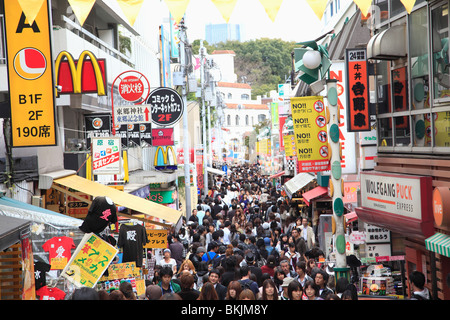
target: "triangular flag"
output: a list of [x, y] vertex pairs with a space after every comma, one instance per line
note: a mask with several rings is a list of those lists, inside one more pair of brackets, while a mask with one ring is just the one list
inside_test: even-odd
[[228, 24], [229, 20], [237, 2], [237, 0], [210, 0], [213, 2], [220, 12], [222, 16]]
[[306, 0], [308, 4], [314, 12], [319, 19], [320, 20], [321, 20], [325, 11], [327, 6], [328, 0]]
[[39, 12], [43, 5], [46, 0], [18, 0], [18, 2], [26, 18], [28, 23], [31, 25], [34, 21]]
[[118, 3], [127, 19], [132, 26], [133, 26], [138, 16], [144, 0], [117, 0]]
[[168, 8], [174, 19], [174, 20], [177, 24], [180, 22], [184, 15], [190, 0], [164, 0]]
[[409, 14], [410, 14], [415, 4], [416, 0], [401, 0], [401, 1], [405, 8], [408, 13]]
[[361, 12], [364, 17], [367, 17], [368, 14], [371, 6], [372, 4], [372, 0], [353, 0], [354, 2], [359, 8]]
[[71, 7], [81, 26], [83, 26], [83, 25], [94, 5], [96, 0], [68, 0], [69, 3]]
[[284, 0], [259, 0], [263, 6], [270, 19], [274, 22], [283, 1]]

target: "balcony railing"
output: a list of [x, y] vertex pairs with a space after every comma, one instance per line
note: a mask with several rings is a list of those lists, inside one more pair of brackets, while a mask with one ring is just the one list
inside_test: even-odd
[[133, 68], [134, 68], [134, 63], [125, 55], [102, 40], [100, 39], [65, 16], [62, 16], [62, 20], [66, 23], [66, 28], [92, 44], [96, 46], [110, 55], [115, 58], [119, 60]]

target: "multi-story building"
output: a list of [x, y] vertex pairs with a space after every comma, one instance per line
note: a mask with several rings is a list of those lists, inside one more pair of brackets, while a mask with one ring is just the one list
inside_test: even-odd
[[243, 39], [242, 30], [242, 26], [238, 24], [229, 24], [225, 23], [223, 24], [207, 24], [205, 27], [205, 40], [210, 44], [216, 44], [222, 42], [232, 41], [233, 40], [240, 41]]

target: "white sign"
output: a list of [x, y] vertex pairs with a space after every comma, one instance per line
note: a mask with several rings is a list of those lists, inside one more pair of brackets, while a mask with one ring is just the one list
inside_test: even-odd
[[417, 176], [394, 175], [370, 174], [361, 172], [361, 197], [362, 207], [373, 209], [420, 220], [422, 216], [421, 199], [421, 180]]
[[388, 243], [391, 241], [390, 234], [390, 230], [376, 226], [368, 224], [365, 224], [365, 235], [366, 233], [365, 239], [366, 243]]
[[151, 109], [150, 105], [143, 104], [141, 105], [124, 105], [114, 106], [114, 125], [132, 124], [151, 123]]
[[359, 245], [360, 244], [364, 244], [366, 241], [366, 232], [354, 231], [350, 234], [349, 239], [349, 241], [350, 243]]
[[373, 258], [385, 256], [390, 256], [391, 254], [391, 246], [388, 242], [387, 244], [370, 244], [366, 245], [366, 258]]
[[94, 175], [105, 174], [121, 174], [121, 163], [120, 159], [121, 151], [121, 141], [120, 137], [109, 137], [105, 138], [92, 138], [92, 167]]

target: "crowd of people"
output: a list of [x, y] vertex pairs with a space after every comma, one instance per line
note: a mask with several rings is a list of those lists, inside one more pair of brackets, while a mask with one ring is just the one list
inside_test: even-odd
[[334, 279], [333, 265], [325, 263], [325, 255], [319, 248], [317, 238], [308, 216], [308, 212], [290, 204], [289, 199], [282, 196], [280, 188], [265, 176], [260, 174], [257, 166], [230, 167], [228, 176], [217, 176], [207, 194], [200, 197], [197, 205], [193, 210], [180, 229], [169, 234], [169, 247], [163, 251], [163, 258], [156, 263], [155, 256], [149, 253], [149, 277], [145, 299], [220, 300], [357, 300], [357, 288], [345, 278]]

